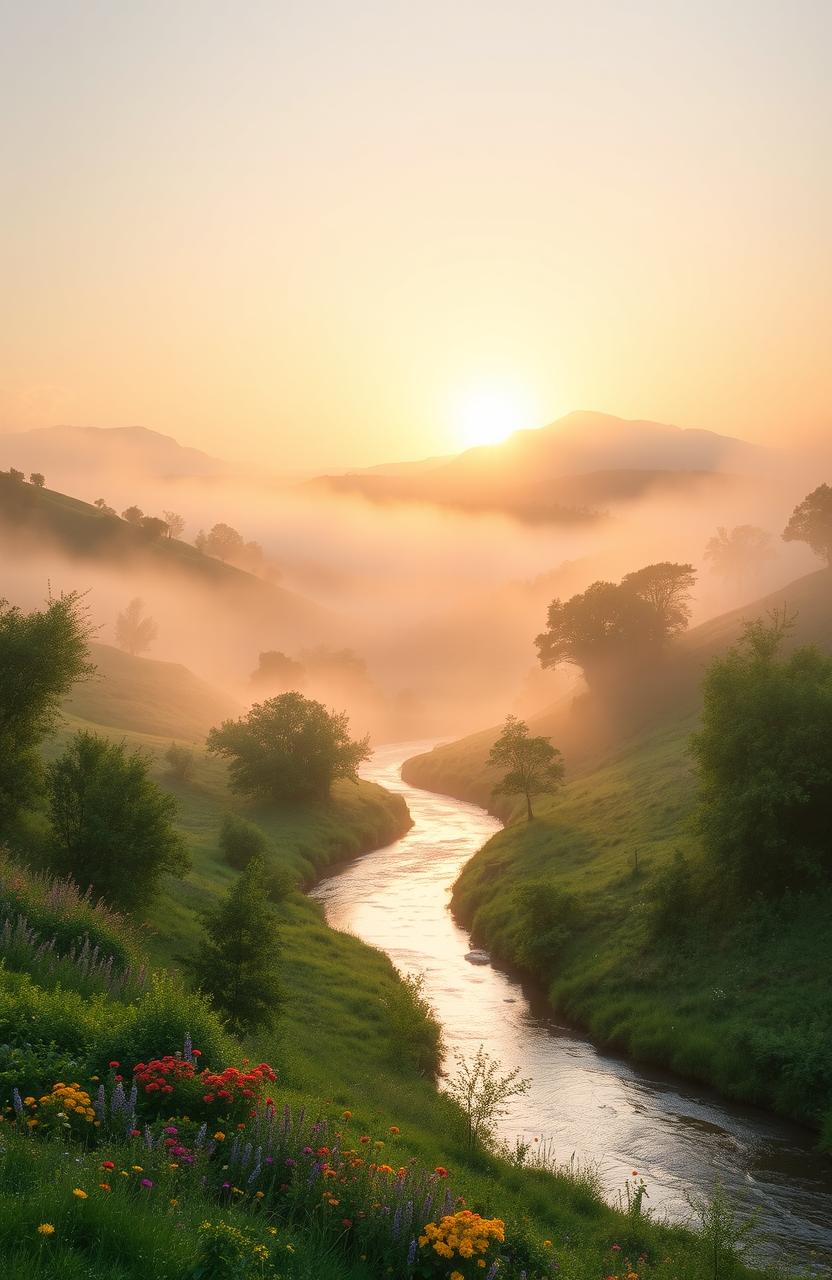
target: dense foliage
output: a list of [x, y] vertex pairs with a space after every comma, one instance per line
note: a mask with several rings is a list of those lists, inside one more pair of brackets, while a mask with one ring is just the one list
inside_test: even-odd
[[268, 842], [262, 829], [238, 814], [226, 813], [223, 818], [219, 834], [219, 844], [226, 862], [237, 870], [246, 868], [253, 858], [264, 855], [268, 847]]
[[57, 722], [61, 701], [75, 682], [93, 675], [94, 668], [88, 659], [87, 646], [89, 631], [79, 594], [72, 593], [50, 601], [44, 609], [25, 614], [5, 601], [0, 601], [0, 836], [8, 832], [12, 820], [37, 794], [41, 778], [41, 764], [35, 748]]
[[207, 740], [209, 750], [229, 760], [231, 786], [236, 791], [282, 803], [292, 803], [326, 798], [334, 780], [341, 778], [356, 779], [358, 766], [370, 755], [367, 737], [355, 742], [349, 737], [347, 713], [329, 712], [323, 705], [296, 692], [288, 692], [254, 705], [243, 719], [226, 722], [211, 731]]
[[645, 664], [659, 655], [672, 637], [686, 627], [689, 617], [689, 598], [696, 576], [691, 565], [660, 562], [628, 574], [619, 584], [600, 580], [565, 602], [556, 598], [549, 607], [546, 630], [535, 639], [541, 665], [548, 669], [565, 663], [580, 666], [589, 685], [621, 679], [625, 668]]
[[699, 821], [706, 848], [727, 880], [746, 890], [778, 893], [828, 878], [832, 872], [832, 849], [829, 838], [832, 820], [832, 658], [813, 647], [803, 647], [785, 657], [781, 651], [790, 625], [783, 614], [748, 624], [741, 642], [712, 664], [705, 681], [702, 727], [692, 741], [699, 768], [701, 797]]
[[785, 541], [802, 541], [807, 543], [815, 553], [832, 565], [832, 488], [827, 484], [821, 484], [805, 498], [795, 509], [782, 535]]
[[192, 967], [201, 986], [228, 1017], [230, 1024], [238, 1031], [273, 1026], [282, 1000], [278, 968], [280, 951], [274, 910], [268, 899], [269, 883], [263, 859], [257, 854], [248, 861], [244, 870], [222, 900], [204, 914], [205, 935]]
[[71, 876], [120, 909], [133, 910], [152, 899], [164, 873], [183, 874], [189, 864], [182, 837], [175, 828], [176, 800], [153, 782], [149, 775], [150, 759], [140, 751], [129, 752], [124, 745], [84, 731], [75, 734], [64, 752], [48, 766], [47, 781], [52, 832], [51, 853], [52, 869]]

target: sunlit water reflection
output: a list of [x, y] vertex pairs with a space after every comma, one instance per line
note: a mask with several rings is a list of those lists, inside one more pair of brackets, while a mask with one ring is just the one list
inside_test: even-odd
[[708, 1193], [717, 1178], [756, 1211], [769, 1256], [796, 1261], [819, 1274], [832, 1275], [832, 1161], [814, 1152], [812, 1134], [750, 1108], [730, 1105], [705, 1089], [596, 1050], [586, 1038], [559, 1024], [542, 998], [493, 966], [476, 967], [464, 959], [471, 946], [468, 934], [454, 923], [449, 910], [450, 888], [465, 863], [501, 825], [479, 807], [410, 787], [400, 779], [401, 762], [433, 744], [416, 742], [380, 748], [362, 774], [405, 796], [414, 824], [407, 836], [358, 860], [314, 890], [332, 925], [384, 950], [401, 971], [423, 973], [429, 997], [442, 1023], [447, 1044], [469, 1054], [481, 1043], [507, 1067], [517, 1065], [533, 1082], [528, 1094], [515, 1101], [501, 1131], [512, 1144], [517, 1135], [550, 1139], [562, 1160], [573, 1155], [597, 1164], [608, 1192], [615, 1193], [635, 1168], [646, 1178], [652, 1208], [682, 1220], [691, 1217], [685, 1192]]

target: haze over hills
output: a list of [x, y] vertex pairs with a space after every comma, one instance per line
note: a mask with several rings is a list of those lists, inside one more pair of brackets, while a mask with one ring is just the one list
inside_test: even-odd
[[315, 484], [338, 492], [357, 493], [373, 501], [417, 501], [464, 509], [500, 511], [527, 519], [564, 520], [587, 517], [586, 507], [630, 501], [657, 490], [685, 491], [717, 476], [756, 474], [766, 465], [767, 450], [744, 441], [705, 430], [687, 429], [649, 421], [629, 420], [599, 413], [578, 410], [542, 428], [517, 431], [500, 444], [478, 446], [451, 458], [373, 470], [320, 478]]
[[171, 436], [140, 426], [103, 428], [59, 425], [50, 427], [0, 434], [0, 467], [43, 472], [54, 486], [72, 488], [74, 479], [83, 477], [86, 489], [91, 479], [101, 477], [103, 483], [114, 472], [138, 478], [171, 479], [229, 476], [235, 473], [233, 465], [194, 448], [184, 446]]

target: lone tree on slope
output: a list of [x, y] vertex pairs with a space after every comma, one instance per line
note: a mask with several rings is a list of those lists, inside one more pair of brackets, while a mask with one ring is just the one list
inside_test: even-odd
[[814, 490], [796, 506], [782, 535], [784, 541], [802, 541], [807, 543], [815, 554], [825, 559], [828, 565], [832, 565], [832, 487], [824, 483]]
[[491, 749], [488, 760], [489, 767], [505, 769], [504, 777], [493, 787], [493, 794], [525, 796], [527, 807], [527, 820], [533, 820], [532, 799], [534, 795], [555, 793], [563, 783], [564, 767], [560, 751], [552, 746], [549, 738], [544, 736], [531, 737], [526, 723], [514, 716], [509, 715], [497, 740]]
[[158, 634], [158, 627], [152, 617], [142, 617], [143, 601], [136, 596], [128, 605], [124, 611], [118, 614], [116, 625], [116, 644], [132, 656], [136, 656], [148, 650]]
[[203, 914], [204, 937], [192, 967], [199, 984], [228, 1016], [233, 1029], [239, 1033], [274, 1025], [282, 999], [279, 977], [280, 944], [274, 910], [268, 900], [269, 884], [264, 862], [260, 855], [255, 855], [231, 888], [215, 907]]

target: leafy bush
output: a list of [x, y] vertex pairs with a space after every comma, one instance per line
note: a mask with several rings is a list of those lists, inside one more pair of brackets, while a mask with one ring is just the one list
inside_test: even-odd
[[160, 1046], [174, 1046], [183, 1044], [187, 1035], [202, 1049], [204, 1065], [217, 1065], [235, 1056], [233, 1044], [207, 999], [198, 992], [189, 991], [178, 977], [166, 972], [154, 973], [149, 988], [124, 1019], [118, 1033], [109, 1037], [106, 1050], [103, 1041], [98, 1051], [97, 1069], [101, 1070], [112, 1057], [118, 1058], [129, 1070], [138, 1062], [147, 1062], [158, 1054]]
[[228, 813], [223, 817], [219, 837], [219, 844], [226, 862], [236, 870], [244, 870], [253, 858], [264, 854], [269, 844], [262, 829], [239, 815]]
[[194, 761], [194, 754], [193, 750], [173, 741], [165, 754], [165, 759], [169, 766], [170, 772], [176, 780], [184, 781], [188, 779], [193, 771]]

